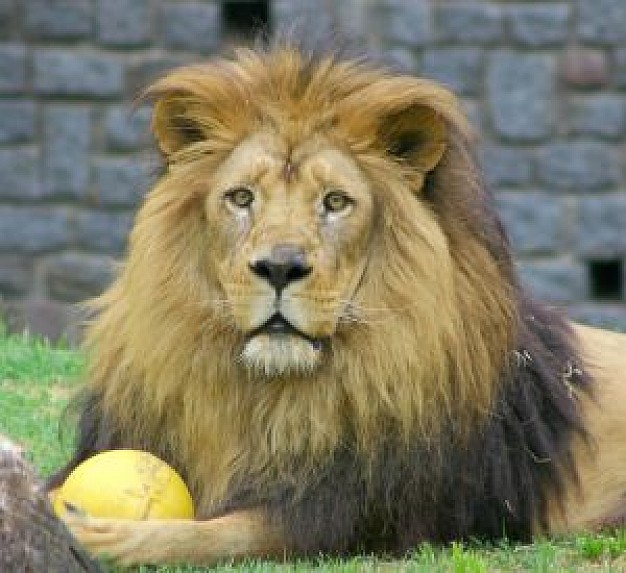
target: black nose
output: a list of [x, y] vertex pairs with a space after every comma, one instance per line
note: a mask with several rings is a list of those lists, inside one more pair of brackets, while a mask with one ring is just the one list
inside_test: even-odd
[[312, 269], [307, 263], [305, 254], [303, 248], [288, 244], [281, 244], [273, 247], [269, 256], [249, 263], [250, 269], [259, 277], [270, 283], [276, 290], [279, 294], [288, 284], [304, 278], [310, 274]]

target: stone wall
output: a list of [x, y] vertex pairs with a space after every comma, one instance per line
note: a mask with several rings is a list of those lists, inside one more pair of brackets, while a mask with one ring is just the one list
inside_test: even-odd
[[404, 67], [446, 83], [461, 96], [481, 136], [483, 164], [519, 258], [521, 274], [537, 295], [567, 309], [573, 317], [589, 322], [626, 328], [626, 4], [625, 0], [495, 1], [461, 0], [331, 0], [218, 1], [143, 0], [0, 0], [0, 305], [13, 328], [28, 328], [54, 337], [63, 334], [76, 339], [76, 302], [98, 293], [111, 280], [115, 261], [124, 251], [126, 238], [135, 210], [158, 168], [148, 132], [149, 110], [141, 106], [133, 112], [133, 98], [149, 81], [171, 67], [208, 56], [251, 27], [250, 20], [268, 20], [274, 29], [298, 25], [312, 34], [336, 25]]

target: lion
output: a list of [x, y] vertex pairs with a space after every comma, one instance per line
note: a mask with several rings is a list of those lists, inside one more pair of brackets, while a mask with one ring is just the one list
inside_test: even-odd
[[164, 159], [165, 169], [139, 210], [118, 279], [94, 302], [95, 316], [85, 335], [89, 367], [75, 456], [50, 482], [53, 488], [80, 462], [103, 449], [134, 448], [151, 451], [176, 468], [191, 487], [198, 519], [186, 521], [124, 521], [68, 514], [67, 522], [78, 539], [96, 555], [105, 554], [123, 563], [215, 563], [221, 560], [369, 553], [400, 556], [424, 541], [507, 538], [513, 540], [619, 525], [626, 514], [626, 336], [570, 323], [556, 311], [534, 301], [521, 286], [504, 231], [475, 161], [475, 138], [453, 93], [431, 81], [400, 74], [363, 60], [311, 53], [290, 44], [264, 50], [242, 49], [231, 56], [172, 71], [146, 91], [154, 103], [152, 128]]

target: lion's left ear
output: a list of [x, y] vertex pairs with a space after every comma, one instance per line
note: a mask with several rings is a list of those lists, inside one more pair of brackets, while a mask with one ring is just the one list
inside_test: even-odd
[[425, 105], [413, 105], [402, 111], [393, 113], [383, 119], [380, 129], [380, 135], [388, 153], [407, 162], [418, 171], [424, 174], [434, 169], [441, 159], [447, 147], [447, 129], [444, 120], [436, 111]]

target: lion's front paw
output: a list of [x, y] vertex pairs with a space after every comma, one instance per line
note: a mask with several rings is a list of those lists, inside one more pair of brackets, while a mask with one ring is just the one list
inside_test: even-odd
[[96, 518], [69, 513], [64, 516], [64, 521], [72, 533], [85, 548], [96, 557], [110, 559], [123, 565], [129, 565], [141, 563], [150, 563], [153, 557], [151, 549], [159, 544], [151, 534], [152, 527], [149, 521], [140, 521]]

